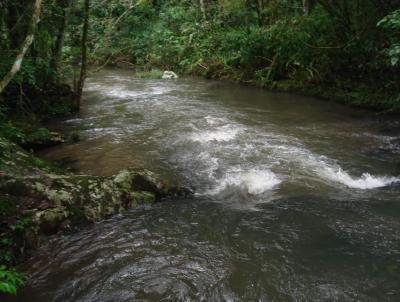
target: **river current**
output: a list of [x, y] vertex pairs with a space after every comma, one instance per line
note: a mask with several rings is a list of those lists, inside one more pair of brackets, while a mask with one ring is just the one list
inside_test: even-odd
[[192, 199], [167, 202], [139, 208], [89, 227], [74, 235], [52, 241], [25, 265], [32, 281], [17, 297], [18, 301], [254, 301], [400, 301], [400, 123], [398, 119], [350, 108], [331, 102], [287, 94], [270, 93], [260, 89], [226, 83], [187, 78], [175, 80], [136, 79], [128, 70], [106, 70], [91, 77], [88, 81], [80, 114], [52, 125], [59, 130], [77, 130], [83, 139], [79, 142], [46, 150], [41, 155], [49, 160], [67, 161], [81, 172], [97, 175], [111, 175], [126, 167], [143, 166], [174, 182], [179, 182], [193, 189], [195, 193]]

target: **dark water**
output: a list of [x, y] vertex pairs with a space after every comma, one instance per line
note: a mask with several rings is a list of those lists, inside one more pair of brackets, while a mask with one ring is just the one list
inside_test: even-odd
[[19, 301], [400, 301], [400, 124], [398, 120], [351, 109], [332, 103], [286, 94], [272, 94], [258, 89], [195, 79], [163, 80], [134, 79], [127, 71], [108, 70], [89, 79], [81, 114], [62, 123], [60, 129], [78, 129], [83, 137], [81, 142], [45, 151], [42, 155], [47, 158], [72, 160], [76, 168], [85, 173], [108, 175], [128, 166], [144, 166], [167, 178], [177, 180], [195, 189], [197, 195], [191, 200], [182, 200], [136, 209], [123, 216], [114, 217], [70, 237], [55, 241], [42, 249], [41, 256], [32, 259], [25, 265], [33, 278], [31, 284], [20, 292]]

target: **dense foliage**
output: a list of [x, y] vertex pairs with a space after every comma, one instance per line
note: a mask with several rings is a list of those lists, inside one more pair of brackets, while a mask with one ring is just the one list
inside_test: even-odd
[[351, 96], [360, 105], [387, 108], [397, 107], [400, 80], [399, 47], [399, 1], [331, 1], [325, 0], [311, 1], [309, 14], [305, 14], [302, 0], [248, 1], [242, 0], [220, 1], [144, 1], [138, 5], [131, 6], [118, 1], [108, 7], [94, 4], [92, 11], [93, 24], [92, 33], [93, 48], [92, 61], [100, 64], [108, 62], [126, 66], [131, 65], [175, 69], [182, 73], [200, 74], [213, 78], [226, 78], [273, 87], [283, 84], [299, 87], [326, 87]]
[[[200, 74], [212, 78], [227, 78], [245, 82], [250, 82], [269, 87], [327, 87], [355, 97], [359, 105], [389, 108], [399, 106], [400, 58], [400, 1], [356, 0], [339, 1], [321, 0], [308, 1], [296, 0], [144, 0], [106, 1], [92, 0], [90, 8], [88, 47], [89, 62], [99, 67], [114, 64], [122, 67], [173, 69], [183, 73]], [[66, 79], [79, 78], [76, 71], [80, 63], [82, 43], [81, 38], [84, 21], [84, 1], [58, 0], [45, 0], [42, 7], [41, 20], [35, 34], [35, 39], [23, 63], [21, 71], [14, 78], [8, 92], [12, 90], [13, 102], [29, 111], [32, 106], [31, 94], [37, 103], [37, 95], [30, 90], [47, 89], [54, 84]], [[7, 0], [1, 3], [0, 25], [2, 38], [0, 42], [0, 74], [4, 74], [12, 63], [17, 49], [26, 34], [30, 13], [22, 1]]]

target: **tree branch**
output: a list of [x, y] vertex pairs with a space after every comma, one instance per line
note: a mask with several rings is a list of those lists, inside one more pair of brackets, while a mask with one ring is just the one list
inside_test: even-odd
[[27, 35], [20, 48], [20, 50], [16, 57], [13, 65], [8, 73], [1, 79], [0, 84], [0, 93], [2, 93], [16, 74], [20, 69], [24, 58], [27, 52], [33, 41], [37, 25], [40, 20], [40, 15], [42, 0], [35, 0], [33, 7], [33, 11], [31, 21], [29, 26]]

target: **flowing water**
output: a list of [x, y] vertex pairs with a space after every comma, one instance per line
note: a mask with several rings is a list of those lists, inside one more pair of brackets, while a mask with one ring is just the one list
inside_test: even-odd
[[180, 182], [194, 189], [194, 198], [139, 208], [90, 227], [74, 235], [52, 242], [26, 264], [33, 280], [17, 297], [18, 301], [315, 301], [400, 301], [400, 121], [324, 101], [286, 94], [274, 94], [259, 89], [197, 79], [151, 80], [134, 78], [129, 71], [108, 70], [89, 78], [81, 113], [57, 125], [60, 129], [79, 130], [83, 138], [80, 142], [44, 151], [42, 155], [48, 159], [67, 160], [82, 172], [98, 175], [110, 175], [128, 166], [144, 166], [171, 180]]

